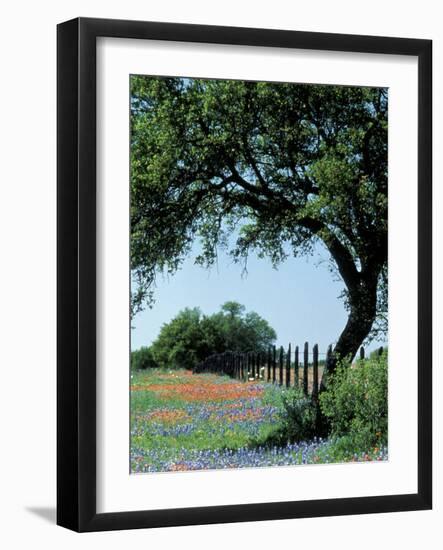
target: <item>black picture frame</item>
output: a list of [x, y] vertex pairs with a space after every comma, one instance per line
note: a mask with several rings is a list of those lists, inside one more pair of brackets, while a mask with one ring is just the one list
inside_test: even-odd
[[[428, 40], [210, 26], [149, 22], [80, 18], [58, 24], [57, 135], [57, 179], [58, 183], [57, 216], [57, 303], [57, 524], [79, 532], [137, 528], [266, 520], [430, 509], [432, 505], [432, 370], [432, 280], [431, 187], [432, 91], [432, 42]], [[96, 252], [96, 37], [107, 37], [306, 49], [331, 51], [406, 55], [418, 57], [418, 359], [418, 490], [416, 494], [217, 506], [113, 513], [96, 513]]]

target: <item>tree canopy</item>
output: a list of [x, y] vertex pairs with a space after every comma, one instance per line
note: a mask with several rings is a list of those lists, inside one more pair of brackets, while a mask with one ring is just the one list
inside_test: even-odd
[[348, 321], [336, 343], [335, 353], [338, 358], [354, 354], [385, 314], [387, 285], [387, 127], [388, 101], [386, 89], [336, 86], [133, 76], [131, 80], [131, 267], [134, 284], [131, 305], [134, 313], [154, 300], [155, 278], [160, 273], [174, 273], [191, 251], [194, 241], [199, 240], [202, 250], [194, 260], [207, 268], [216, 261], [218, 248], [226, 246], [235, 261], [244, 262], [251, 251], [269, 259], [276, 266], [289, 257], [312, 252], [314, 243], [321, 242], [329, 252], [332, 263], [346, 286], [344, 298], [349, 312]]
[[199, 308], [188, 308], [180, 311], [174, 319], [162, 326], [159, 336], [153, 343], [149, 350], [156, 365], [161, 367], [174, 368], [192, 368], [210, 355], [227, 351], [241, 352], [254, 351], [264, 351], [275, 342], [276, 334], [273, 328], [255, 312], [245, 312], [245, 307], [236, 302], [231, 301], [224, 304], [218, 312], [208, 316], [202, 314]]

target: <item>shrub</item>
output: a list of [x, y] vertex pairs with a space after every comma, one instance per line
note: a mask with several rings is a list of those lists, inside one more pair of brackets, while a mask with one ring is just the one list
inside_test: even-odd
[[155, 360], [152, 353], [151, 349], [147, 347], [142, 347], [139, 349], [131, 352], [131, 369], [136, 370], [159, 367]]
[[388, 386], [387, 355], [385, 351], [381, 356], [373, 356], [366, 360], [359, 361], [352, 367], [344, 364], [339, 366], [330, 381], [328, 389], [320, 395], [320, 401], [321, 411], [329, 420], [333, 437], [347, 436], [346, 440], [350, 442], [357, 449], [366, 449], [387, 443], [388, 413]]
[[317, 413], [316, 408], [311, 399], [303, 395], [302, 389], [294, 388], [284, 392], [282, 400], [284, 411], [284, 422], [287, 438], [291, 443], [309, 440], [313, 438], [316, 434], [316, 417]]
[[267, 445], [284, 445], [313, 439], [316, 435], [317, 409], [310, 399], [306, 397], [301, 389], [297, 388], [289, 388], [282, 391], [281, 402], [281, 408], [279, 416], [278, 428], [273, 434], [269, 436], [266, 442]]

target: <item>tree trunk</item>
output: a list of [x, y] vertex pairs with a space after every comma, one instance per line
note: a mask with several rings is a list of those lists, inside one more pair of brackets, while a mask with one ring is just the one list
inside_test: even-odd
[[351, 361], [354, 357], [365, 339], [368, 335], [376, 318], [377, 294], [377, 277], [372, 276], [370, 280], [361, 280], [358, 285], [349, 290], [350, 312], [347, 322], [338, 340], [331, 357], [326, 365], [322, 378], [321, 387], [320, 391], [324, 390], [327, 384], [327, 379], [335, 370], [339, 362], [343, 360]]

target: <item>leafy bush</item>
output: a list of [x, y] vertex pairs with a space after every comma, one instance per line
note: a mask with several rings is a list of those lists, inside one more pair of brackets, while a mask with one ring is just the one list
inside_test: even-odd
[[387, 353], [385, 352], [380, 356], [373, 356], [366, 360], [358, 361], [353, 367], [344, 364], [338, 367], [331, 379], [327, 390], [320, 395], [320, 404], [322, 413], [327, 417], [330, 423], [332, 437], [347, 436], [342, 442], [355, 449], [366, 449], [387, 444], [388, 414], [388, 386]]
[[292, 388], [284, 392], [282, 399], [284, 414], [283, 419], [284, 423], [284, 427], [288, 441], [292, 443], [302, 441], [306, 441], [312, 439], [316, 434], [316, 424], [317, 410], [311, 399], [305, 396], [302, 390], [297, 388]]
[[375, 358], [383, 354], [383, 350], [386, 353], [388, 348], [386, 347], [381, 347], [379, 348], [374, 350], [370, 352], [369, 357], [371, 359]]
[[158, 366], [153, 356], [151, 349], [147, 347], [142, 347], [139, 349], [131, 352], [131, 369], [136, 370], [146, 369], [150, 368], [154, 368]]
[[310, 440], [317, 436], [316, 428], [317, 420], [317, 409], [310, 398], [306, 397], [301, 389], [297, 388], [287, 388], [282, 392], [278, 426], [277, 430], [272, 433], [263, 444], [272, 446], [276, 445], [278, 446]]

